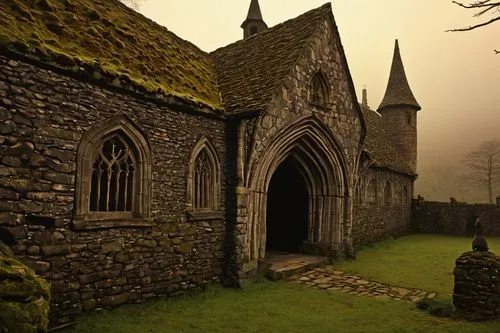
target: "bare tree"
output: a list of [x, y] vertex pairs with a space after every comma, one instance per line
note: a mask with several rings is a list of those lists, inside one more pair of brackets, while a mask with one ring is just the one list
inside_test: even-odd
[[[492, 17], [481, 22], [464, 28], [453, 29], [447, 30], [454, 32], [466, 31], [470, 31], [490, 24], [496, 21], [500, 21], [500, 1], [488, 0], [481, 0], [467, 3], [455, 1], [451, 1], [455, 4], [461, 7], [468, 9], [479, 10], [472, 16], [477, 17], [483, 17], [487, 15], [491, 15]], [[496, 54], [500, 54], [500, 50], [493, 50]]]
[[464, 164], [469, 168], [470, 172], [466, 175], [466, 179], [473, 184], [478, 185], [482, 187], [486, 187], [488, 192], [488, 199], [490, 203], [494, 203], [493, 198], [493, 187], [500, 179], [500, 140], [484, 141], [474, 150], [468, 153], [463, 160]]
[[137, 10], [141, 7], [140, 6], [144, 0], [120, 0], [121, 2], [130, 7], [136, 10]]

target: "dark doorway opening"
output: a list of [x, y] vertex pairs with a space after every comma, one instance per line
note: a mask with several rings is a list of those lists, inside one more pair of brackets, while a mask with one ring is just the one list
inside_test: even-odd
[[283, 161], [274, 173], [272, 177], [269, 185], [267, 197], [266, 238], [266, 248], [270, 250], [274, 250], [290, 252], [298, 252], [300, 247], [307, 238], [308, 228], [308, 221], [309, 199], [304, 178], [297, 168], [297, 163], [294, 159], [290, 157]]

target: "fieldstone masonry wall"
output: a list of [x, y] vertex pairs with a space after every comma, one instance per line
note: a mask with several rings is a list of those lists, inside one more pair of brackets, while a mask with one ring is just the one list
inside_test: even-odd
[[[179, 112], [152, 102], [75, 79], [19, 61], [0, 56], [0, 225], [17, 239], [12, 248], [19, 259], [28, 264], [51, 283], [53, 299], [51, 317], [54, 323], [61, 323], [82, 312], [129, 302], [140, 302], [153, 297], [186, 293], [198, 290], [208, 283], [219, 280], [222, 268], [225, 225], [224, 218], [187, 220], [185, 203], [187, 168], [192, 146], [203, 136], [208, 137], [216, 148], [222, 165], [226, 166], [225, 137], [225, 124], [216, 118]], [[125, 115], [140, 128], [151, 143], [153, 162], [152, 168], [153, 184], [151, 207], [151, 219], [154, 227], [101, 229], [82, 232], [73, 230], [71, 224], [74, 206], [76, 152], [82, 134], [94, 124], [118, 114]], [[222, 194], [226, 188], [226, 175], [222, 172]], [[221, 199], [221, 212], [225, 202]]]
[[427, 201], [419, 202], [415, 201], [413, 205], [412, 220], [412, 231], [419, 233], [432, 233], [462, 235], [470, 235], [474, 233], [474, 221], [479, 217], [483, 226], [485, 235], [500, 235], [500, 207], [492, 204], [473, 204], [453, 203], [433, 202]]
[[[411, 189], [412, 178], [408, 176], [404, 176], [388, 170], [370, 168], [362, 176], [360, 188], [361, 192], [355, 200], [352, 229], [354, 248], [381, 240], [390, 236], [399, 236], [409, 232], [411, 224], [411, 200], [409, 192], [405, 198], [403, 192], [403, 186]], [[368, 203], [367, 184], [375, 176], [377, 186], [376, 203]], [[384, 187], [387, 181], [390, 182], [392, 190], [391, 203], [387, 205], [384, 201]]]
[[496, 256], [492, 252], [475, 251], [471, 251], [462, 254], [456, 261], [454, 273], [455, 283], [453, 297], [453, 302], [457, 311], [467, 319], [476, 320], [485, 320], [489, 319], [500, 318], [500, 257]]

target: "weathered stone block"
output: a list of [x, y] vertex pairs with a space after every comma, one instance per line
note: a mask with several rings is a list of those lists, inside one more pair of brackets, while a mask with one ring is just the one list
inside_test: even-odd
[[54, 193], [50, 192], [27, 192], [26, 195], [27, 198], [32, 200], [46, 202], [51, 202], [55, 201], [56, 197], [56, 196]]
[[8, 212], [2, 212], [4, 213], [0, 213], [0, 225], [12, 225], [10, 226], [22, 224], [24, 221], [24, 216], [25, 215]]
[[102, 298], [102, 304], [106, 306], [113, 306], [113, 307], [127, 302], [129, 298], [129, 294], [130, 293], [126, 292], [118, 295], [109, 296]]
[[75, 176], [61, 173], [57, 173], [52, 171], [48, 171], [44, 173], [44, 178], [53, 182], [66, 185], [70, 185], [74, 184], [74, 182]]
[[71, 246], [69, 245], [64, 244], [62, 245], [44, 245], [41, 247], [41, 251], [43, 255], [47, 257], [54, 256], [65, 255], [70, 253], [71, 251]]

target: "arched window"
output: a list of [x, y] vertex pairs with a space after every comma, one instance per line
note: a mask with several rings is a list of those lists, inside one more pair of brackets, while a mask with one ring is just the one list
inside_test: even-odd
[[362, 188], [362, 184], [360, 179], [356, 185], [354, 195], [354, 203], [358, 205], [362, 205], [363, 203]]
[[412, 114], [409, 112], [407, 112], [406, 115], [406, 120], [408, 125], [411, 125], [412, 123]]
[[407, 205], [409, 200], [409, 197], [408, 188], [405, 184], [403, 187], [402, 194], [402, 199], [401, 201], [403, 205]]
[[220, 187], [220, 162], [213, 146], [208, 139], [203, 138], [195, 145], [189, 165], [188, 190], [188, 210], [195, 212], [217, 211], [219, 209]]
[[138, 128], [125, 116], [119, 116], [107, 120], [89, 129], [83, 136], [79, 146], [77, 157], [76, 198], [76, 210], [73, 224], [76, 228], [87, 229], [117, 226], [148, 226], [153, 224], [148, 220], [151, 194], [151, 153], [149, 144]]
[[392, 187], [390, 182], [388, 181], [387, 181], [384, 188], [384, 205], [387, 206], [391, 206], [392, 204]]
[[255, 26], [251, 26], [250, 29], [250, 35], [254, 35], [258, 33], [258, 28]]
[[310, 102], [313, 104], [323, 106], [328, 106], [329, 98], [329, 91], [327, 82], [325, 75], [321, 72], [317, 72], [312, 78], [310, 88]]
[[377, 186], [376, 179], [374, 178], [372, 178], [369, 183], [367, 187], [367, 203], [371, 205], [376, 205], [377, 201]]

